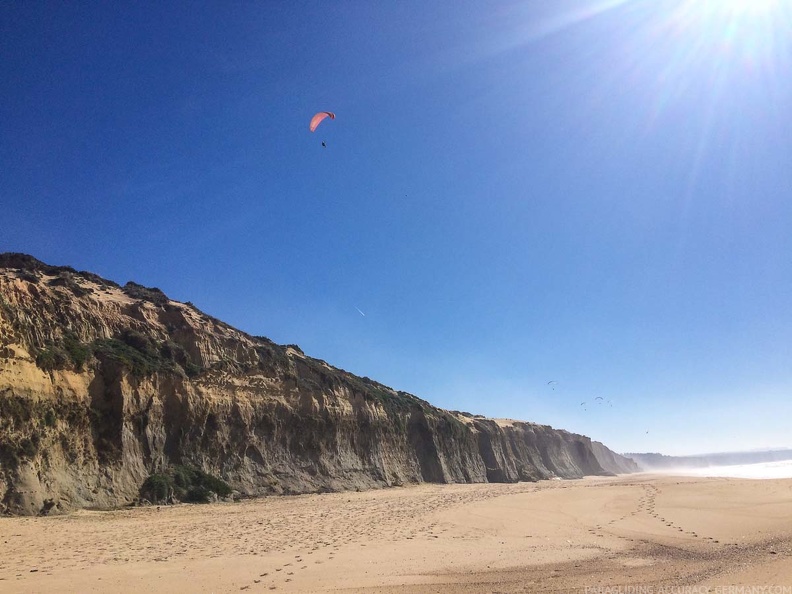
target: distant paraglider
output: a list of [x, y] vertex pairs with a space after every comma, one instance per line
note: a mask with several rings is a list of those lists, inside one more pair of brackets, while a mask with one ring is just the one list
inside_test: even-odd
[[331, 112], [318, 112], [312, 117], [310, 122], [309, 129], [312, 132], [314, 132], [322, 121], [329, 117], [331, 119], [335, 119], [335, 114]]
[[551, 386], [551, 387], [554, 391], [555, 387], [555, 386], [558, 382], [554, 380], [552, 380], [547, 382], [547, 385]]

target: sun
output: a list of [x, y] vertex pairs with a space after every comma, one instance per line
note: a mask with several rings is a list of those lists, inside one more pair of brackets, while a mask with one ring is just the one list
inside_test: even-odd
[[736, 17], [740, 16], [763, 15], [775, 11], [779, 6], [782, 0], [704, 0], [703, 4], [710, 5], [710, 10], [716, 10], [730, 14]]
[[697, 15], [699, 19], [720, 22], [728, 22], [736, 26], [751, 21], [762, 21], [773, 18], [783, 11], [785, 4], [789, 5], [791, 0], [685, 0], [681, 6], [683, 11], [690, 15]]
[[767, 57], [780, 49], [779, 45], [785, 45], [785, 40], [792, 29], [792, 0], [681, 0], [670, 16], [669, 22], [677, 31], [684, 32], [696, 38], [702, 47], [730, 47], [738, 53], [751, 54], [756, 57], [763, 53]]
[[688, 13], [697, 13], [701, 18], [730, 21], [749, 21], [753, 19], [762, 20], [773, 18], [779, 16], [792, 5], [792, 0], [682, 0], [681, 4]]

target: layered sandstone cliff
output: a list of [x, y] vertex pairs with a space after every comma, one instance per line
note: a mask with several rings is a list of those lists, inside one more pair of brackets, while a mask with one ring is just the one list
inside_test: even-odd
[[93, 274], [47, 265], [22, 254], [1, 254], [0, 259], [0, 512], [30, 514], [64, 511], [77, 508], [110, 508], [134, 502], [146, 477], [173, 464], [188, 464], [222, 477], [242, 496], [369, 488], [420, 482], [468, 482], [536, 480], [553, 477], [567, 478], [635, 471], [635, 464], [586, 437], [531, 423], [498, 421], [439, 409], [412, 395], [351, 374], [305, 355], [297, 346], [279, 346], [265, 338], [250, 336], [197, 310], [191, 304], [171, 301], [161, 291], [130, 283], [122, 287]]

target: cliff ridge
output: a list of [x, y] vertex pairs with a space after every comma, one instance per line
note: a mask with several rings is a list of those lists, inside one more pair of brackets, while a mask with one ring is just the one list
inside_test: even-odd
[[175, 465], [188, 465], [224, 479], [241, 496], [363, 489], [423, 482], [507, 482], [600, 475], [636, 471], [636, 464], [584, 436], [528, 422], [506, 422], [440, 409], [415, 396], [354, 375], [307, 355], [296, 345], [278, 345], [266, 338], [248, 335], [186, 304], [171, 300], [161, 291], [130, 282], [123, 286], [88, 272], [48, 265], [24, 254], [0, 254], [0, 512], [19, 514], [58, 513], [80, 508], [112, 508], [135, 502], [145, 478]]

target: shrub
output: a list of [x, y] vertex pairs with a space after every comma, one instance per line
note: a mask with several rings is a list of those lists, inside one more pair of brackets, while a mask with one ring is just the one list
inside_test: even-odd
[[259, 361], [258, 367], [263, 371], [270, 374], [276, 374], [279, 372], [288, 372], [291, 368], [290, 358], [286, 355], [285, 348], [277, 345], [264, 337], [255, 337], [259, 342], [255, 348]]
[[149, 288], [130, 281], [123, 287], [123, 292], [132, 298], [151, 302], [157, 305], [164, 306], [169, 302], [169, 298], [158, 288]]
[[106, 358], [120, 363], [131, 370], [134, 375], [140, 376], [144, 376], [156, 371], [157, 366], [155, 361], [142, 352], [134, 348], [122, 341], [117, 339], [112, 338], [95, 340], [92, 346], [94, 354], [101, 358]]
[[70, 359], [75, 371], [81, 371], [83, 367], [91, 355], [91, 351], [90, 347], [79, 340], [76, 335], [69, 331], [64, 337], [63, 342], [64, 348]]
[[160, 348], [160, 355], [167, 360], [172, 361], [180, 366], [185, 372], [188, 377], [194, 377], [202, 372], [202, 368], [193, 362], [185, 348], [179, 344], [169, 340], [162, 344]]
[[154, 373], [164, 371], [181, 373], [181, 369], [190, 377], [200, 374], [203, 369], [191, 361], [187, 352], [179, 344], [169, 341], [159, 345], [152, 339], [137, 331], [129, 329], [123, 332], [119, 338], [104, 339], [96, 340], [92, 345], [93, 351], [98, 357], [110, 359], [118, 362], [130, 369], [135, 376], [142, 377]]
[[188, 489], [192, 483], [192, 474], [193, 470], [191, 468], [184, 466], [175, 466], [171, 471], [175, 485], [185, 492]]
[[25, 270], [19, 271], [19, 278], [26, 281], [30, 283], [37, 284], [39, 281], [39, 277], [35, 273]]
[[58, 286], [63, 287], [69, 290], [77, 297], [82, 297], [91, 293], [92, 291], [82, 287], [73, 279], [73, 272], [64, 271], [60, 272], [59, 276], [49, 281], [49, 286]]
[[139, 332], [132, 330], [127, 330], [118, 338], [95, 340], [92, 346], [94, 354], [101, 358], [107, 358], [118, 362], [130, 369], [133, 375], [141, 377], [160, 371], [176, 371], [176, 367], [173, 361], [164, 358], [151, 339]]
[[22, 440], [19, 445], [18, 453], [21, 458], [33, 459], [39, 451], [40, 439], [37, 434], [34, 434], [29, 437]]
[[140, 496], [153, 502], [165, 502], [172, 493], [178, 500], [194, 503], [209, 503], [215, 494], [219, 497], [228, 497], [232, 492], [231, 487], [224, 481], [203, 471], [193, 467], [181, 465], [171, 467], [166, 473], [158, 473], [150, 475], [140, 488]]
[[222, 480], [199, 469], [192, 467], [179, 465], [173, 468], [173, 475], [175, 484], [182, 489], [188, 490], [192, 487], [197, 486], [202, 486], [221, 497], [225, 497], [231, 494], [232, 490], [230, 486]]
[[38, 367], [46, 371], [60, 370], [65, 369], [73, 369], [80, 372], [91, 355], [91, 350], [89, 346], [81, 342], [73, 332], [67, 332], [64, 336], [62, 340], [47, 344], [44, 348], [40, 349], [36, 356], [36, 363]]
[[69, 366], [70, 360], [68, 355], [62, 348], [55, 346], [50, 346], [40, 351], [36, 357], [36, 365], [43, 370], [48, 371], [63, 369]]
[[184, 499], [185, 502], [194, 503], [209, 503], [212, 498], [212, 491], [203, 485], [193, 485], [188, 489]]
[[200, 374], [204, 371], [202, 367], [194, 363], [189, 359], [184, 367], [184, 370], [187, 376], [192, 378]]
[[173, 481], [168, 475], [156, 473], [149, 476], [144, 482], [140, 489], [140, 496], [154, 503], [166, 503], [170, 495], [174, 492]]
[[45, 411], [43, 417], [44, 424], [48, 427], [52, 427], [56, 424], [57, 418], [56, 414], [54, 410], [50, 408]]
[[212, 475], [210, 475], [199, 470], [197, 472], [201, 482], [201, 485], [215, 493], [221, 497], [226, 497], [232, 494], [232, 488], [224, 481]]

